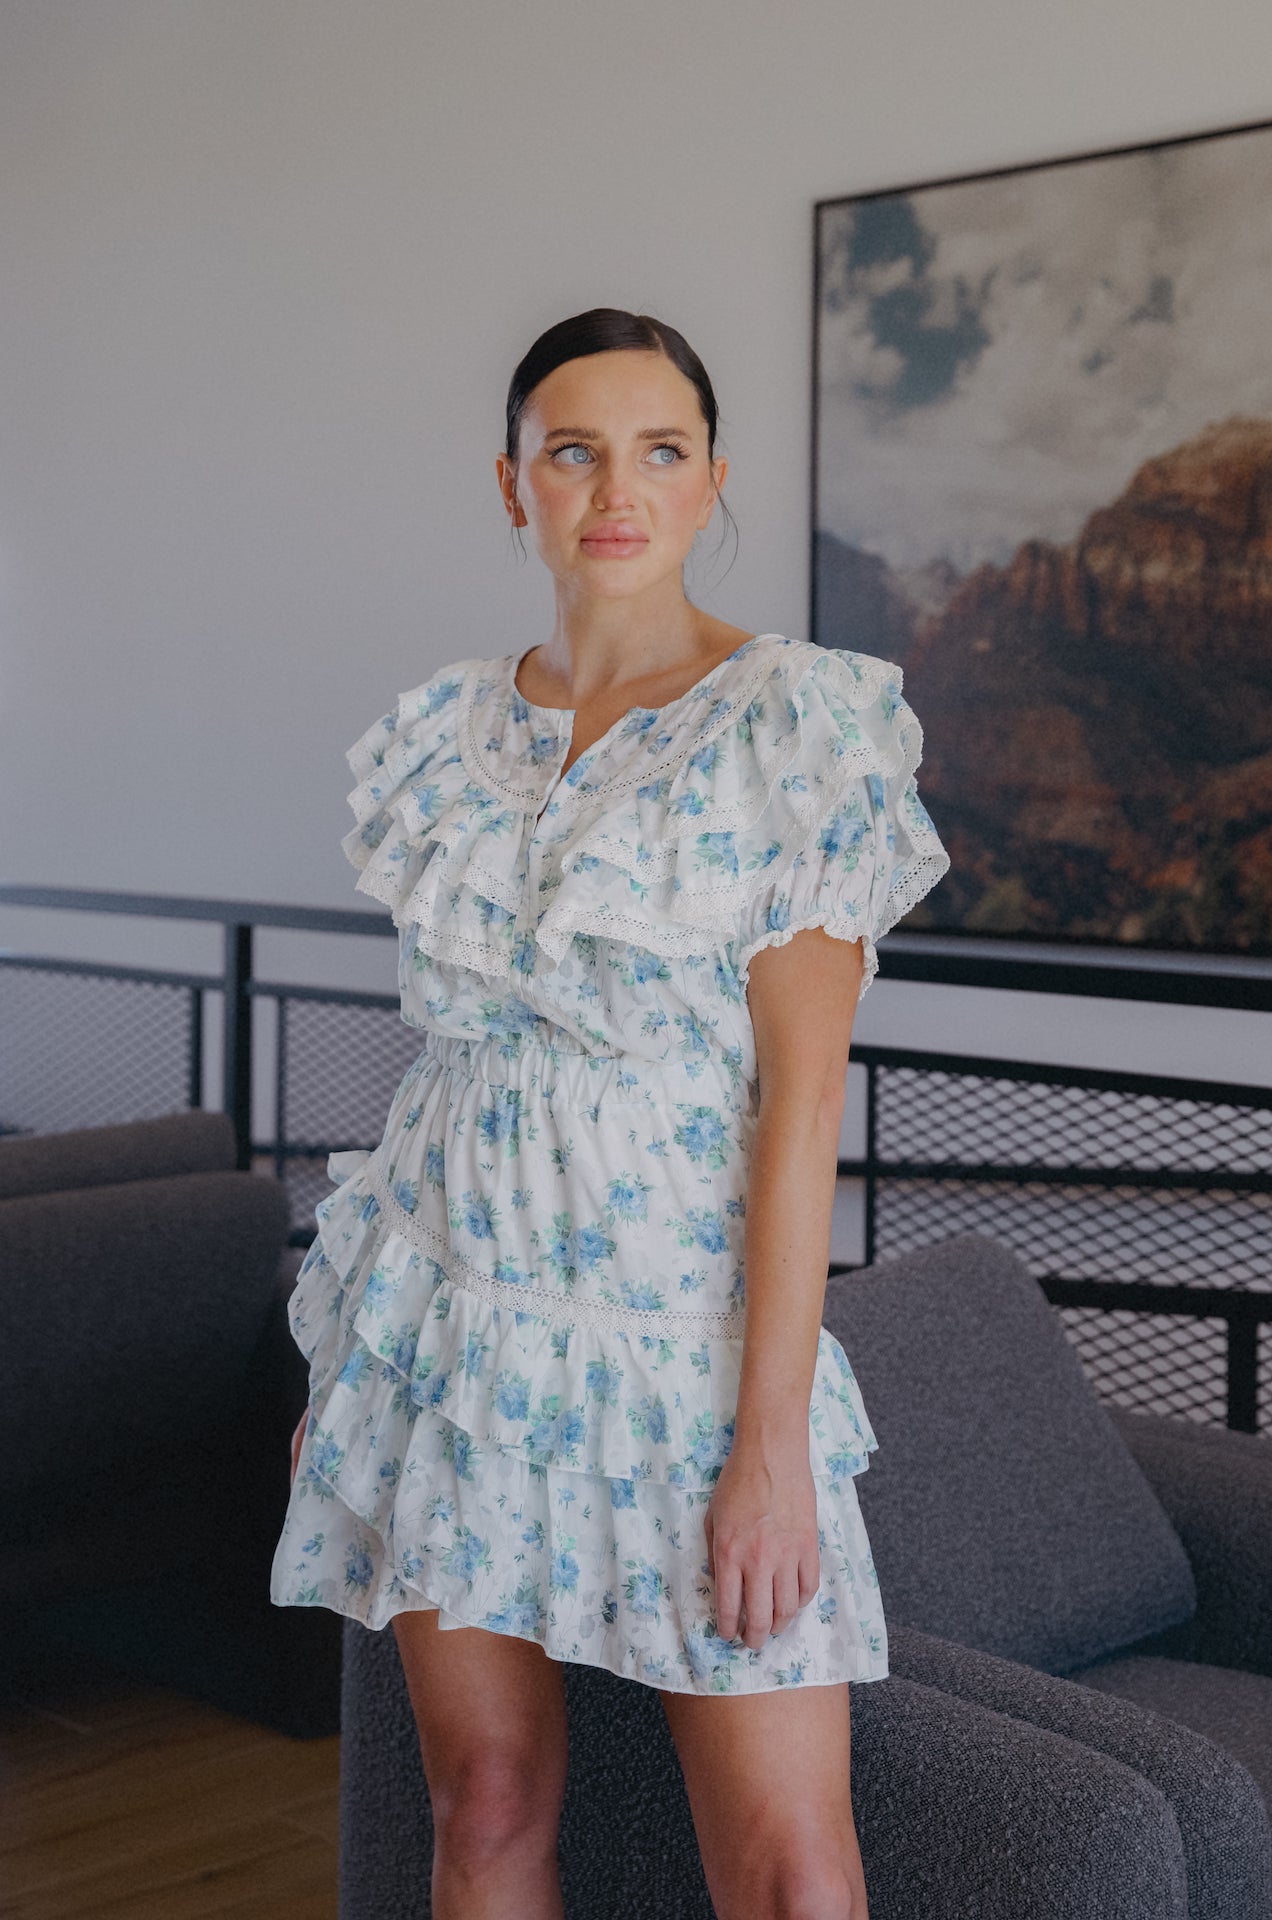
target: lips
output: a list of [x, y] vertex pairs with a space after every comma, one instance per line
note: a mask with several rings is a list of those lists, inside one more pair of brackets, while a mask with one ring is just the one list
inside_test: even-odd
[[603, 546], [626, 547], [647, 543], [647, 536], [638, 528], [630, 523], [608, 523], [603, 526], [595, 528], [582, 536], [582, 544], [589, 546]]

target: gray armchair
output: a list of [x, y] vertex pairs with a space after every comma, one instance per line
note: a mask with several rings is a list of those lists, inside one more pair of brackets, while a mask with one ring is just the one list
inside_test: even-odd
[[[829, 1282], [824, 1318], [852, 1360], [881, 1445], [858, 1484], [889, 1620], [889, 1678], [852, 1686], [854, 1802], [873, 1920], [1266, 1920], [1272, 1909], [1272, 1763], [1272, 1447], [1266, 1440], [1108, 1408], [1099, 1401], [1043, 1292], [1004, 1245], [970, 1234]], [[682, 1778], [656, 1693], [589, 1666], [565, 1667], [572, 1753], [559, 1851], [570, 1919], [712, 1920]], [[413, 1920], [430, 1912], [431, 1834], [426, 1786], [395, 1637], [346, 1620], [343, 1635], [340, 1909], [342, 1920]]]
[[269, 1602], [269, 1564], [288, 1498], [288, 1440], [307, 1398], [306, 1366], [289, 1333], [287, 1305], [300, 1255], [286, 1247], [289, 1205], [278, 1182], [236, 1169], [234, 1130], [226, 1114], [191, 1111], [129, 1124], [0, 1139], [0, 1445], [6, 1465], [6, 1530], [0, 1554], [0, 1607], [7, 1659], [20, 1684], [74, 1648], [300, 1737], [338, 1731], [340, 1623], [334, 1615], [283, 1614]]

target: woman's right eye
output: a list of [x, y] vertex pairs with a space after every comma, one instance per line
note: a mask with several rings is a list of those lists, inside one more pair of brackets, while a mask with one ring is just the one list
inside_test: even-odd
[[[558, 460], [559, 456], [566, 453], [580, 453], [590, 458], [589, 450], [580, 443], [568, 443], [555, 450], [552, 456], [554, 462]], [[564, 464], [582, 464], [582, 462], [572, 460], [564, 462]]]

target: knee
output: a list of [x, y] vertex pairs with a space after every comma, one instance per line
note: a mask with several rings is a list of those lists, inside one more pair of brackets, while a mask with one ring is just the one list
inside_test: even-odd
[[449, 1771], [445, 1780], [429, 1788], [436, 1839], [449, 1858], [477, 1864], [494, 1859], [509, 1851], [555, 1847], [561, 1800], [560, 1787], [538, 1760], [522, 1762], [505, 1754], [482, 1754], [468, 1757]]
[[847, 1875], [839, 1863], [828, 1860], [823, 1863], [805, 1861], [777, 1878], [772, 1886], [771, 1909], [773, 1920], [867, 1920], [865, 1905], [856, 1900]]
[[[832, 1836], [804, 1830], [796, 1834], [785, 1834], [772, 1840], [755, 1864], [748, 1892], [747, 1913], [761, 1912], [775, 1920], [868, 1920], [864, 1897]], [[753, 1903], [757, 1887], [764, 1890], [758, 1910]]]

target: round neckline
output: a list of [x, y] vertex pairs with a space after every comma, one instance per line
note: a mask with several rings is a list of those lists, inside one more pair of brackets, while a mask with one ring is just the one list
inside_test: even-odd
[[[678, 696], [659, 707], [635, 705], [626, 709], [622, 719], [635, 714], [662, 716], [696, 693], [724, 668], [744, 655], [762, 640], [783, 638], [777, 633], [758, 633], [750, 636], [729, 654], [718, 661]], [[522, 661], [539, 643], [533, 643], [521, 652], [505, 656], [508, 666], [508, 683], [513, 697], [532, 712], [548, 715], [556, 719], [577, 717], [578, 708], [548, 706], [532, 701], [516, 685], [516, 672]]]
[[[674, 701], [660, 709], [633, 708], [622, 716], [561, 775], [538, 751], [551, 731], [560, 739], [573, 731], [574, 710], [537, 707], [515, 688], [514, 670], [524, 653], [471, 662], [463, 677], [457, 702], [457, 740], [460, 756], [469, 778], [497, 798], [512, 802], [537, 820], [544, 808], [544, 771], [550, 774], [549, 790], [577, 788], [586, 777], [588, 796], [611, 795], [658, 780], [690, 749], [679, 733], [680, 710], [688, 699], [745, 654], [746, 667], [737, 671], [730, 685], [712, 688], [701, 715], [693, 715], [697, 748], [718, 736], [733, 714], [742, 710], [774, 669], [772, 655], [780, 648], [807, 652], [810, 645], [774, 632], [753, 635]], [[520, 702], [520, 714], [541, 737], [532, 748], [524, 738], [510, 749], [520, 780], [500, 776], [498, 756], [509, 749], [500, 727], [500, 712], [510, 702]], [[597, 757], [618, 738], [634, 733], [643, 750], [637, 756], [639, 763], [599, 781], [590, 777]], [[479, 703], [493, 699], [489, 738], [479, 730]]]

